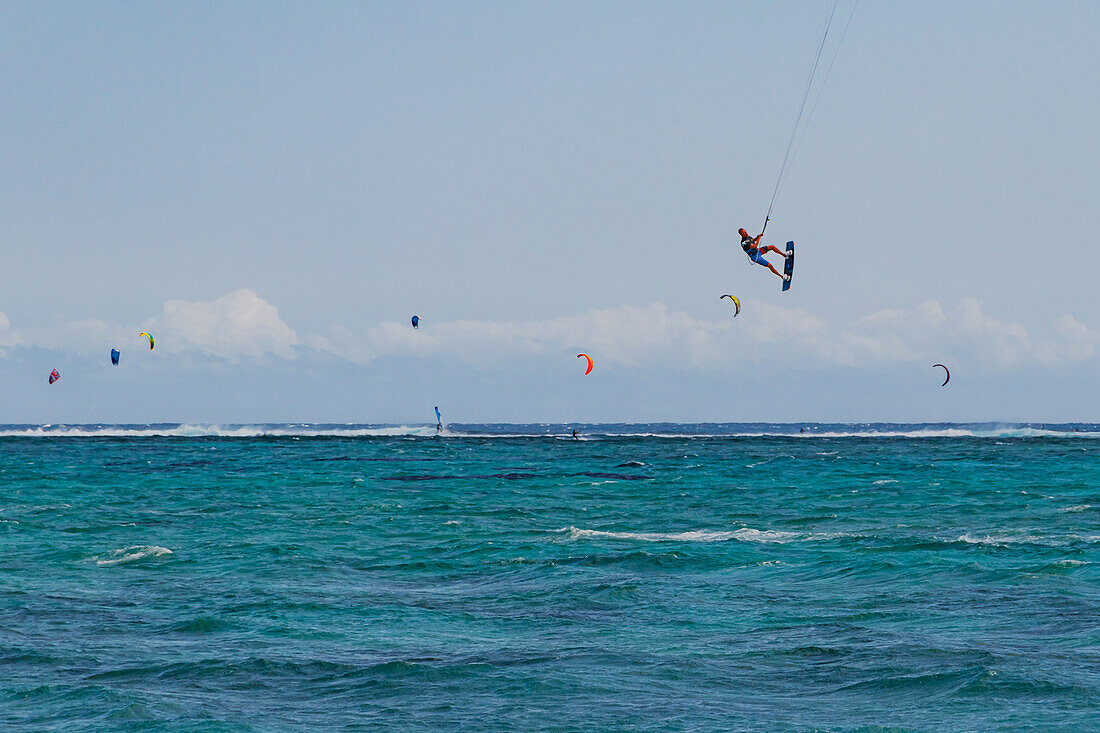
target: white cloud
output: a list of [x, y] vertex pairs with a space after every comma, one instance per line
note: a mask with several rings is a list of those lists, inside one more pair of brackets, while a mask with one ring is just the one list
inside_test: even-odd
[[1094, 357], [1100, 342], [1100, 332], [1089, 328], [1067, 314], [1055, 319], [1048, 339], [1039, 346], [1038, 359], [1045, 364], [1054, 364], [1068, 362], [1084, 362]]
[[720, 321], [701, 320], [656, 302], [646, 307], [622, 306], [551, 319], [532, 321], [463, 321], [432, 323], [427, 320], [418, 332], [405, 323], [385, 322], [356, 335], [342, 328], [308, 339], [309, 345], [361, 364], [383, 356], [445, 356], [485, 367], [508, 357], [577, 351], [589, 351], [601, 364], [681, 366], [706, 369], [720, 369], [734, 366], [783, 364], [809, 367], [850, 366], [877, 368], [950, 359], [1002, 370], [1023, 363], [1078, 362], [1095, 356], [1100, 336], [1068, 315], [1056, 320], [1051, 330], [1052, 337], [1034, 342], [1022, 324], [1001, 321], [987, 314], [978, 300], [966, 299], [948, 310], [933, 300], [909, 309], [885, 309], [862, 318], [845, 328], [837, 328], [804, 309], [782, 307], [763, 302], [745, 302], [740, 318]]
[[279, 318], [276, 307], [250, 290], [241, 289], [211, 301], [194, 301], [174, 300], [165, 302], [162, 314], [144, 324], [142, 329], [155, 333], [157, 340], [157, 348], [170, 352], [197, 352], [231, 361], [243, 358], [259, 358], [269, 353], [286, 358], [294, 358], [293, 347], [300, 342], [293, 330]]
[[414, 330], [404, 323], [384, 322], [360, 335], [334, 329], [326, 336], [309, 338], [310, 345], [356, 362], [365, 363], [382, 356], [424, 356], [447, 355], [475, 365], [486, 366], [508, 357], [554, 353], [589, 351], [602, 362], [635, 366], [652, 362], [700, 364], [713, 360], [719, 336], [730, 329], [730, 323], [697, 320], [682, 312], [672, 312], [663, 304], [655, 303], [645, 307], [625, 306], [595, 310], [582, 314], [535, 321], [459, 321], [436, 323], [424, 321], [420, 330]]
[[307, 339], [309, 345], [362, 364], [384, 356], [448, 356], [476, 366], [489, 366], [505, 358], [544, 354], [589, 353], [602, 365], [653, 366], [720, 369], [752, 362], [804, 357], [835, 362], [838, 355], [827, 322], [802, 309], [790, 309], [759, 302], [743, 302], [744, 313], [737, 319], [703, 320], [656, 302], [647, 306], [620, 306], [550, 319], [526, 321], [461, 321], [434, 323], [425, 320], [420, 330], [413, 330], [406, 323], [385, 322], [356, 335], [341, 329]]
[[7, 347], [13, 347], [19, 345], [22, 341], [19, 335], [11, 330], [9, 317], [4, 313], [0, 311], [0, 349]]
[[165, 302], [161, 314], [138, 325], [119, 325], [92, 318], [45, 327], [41, 326], [17, 332], [11, 329], [7, 316], [0, 312], [0, 348], [17, 346], [83, 353], [95, 353], [114, 346], [127, 350], [145, 347], [145, 341], [137, 335], [142, 330], [156, 335], [157, 353], [195, 353], [230, 361], [246, 358], [258, 358], [271, 354], [285, 358], [294, 358], [298, 338], [294, 331], [279, 318], [276, 307], [250, 290], [241, 289], [211, 301], [195, 301], [174, 300]]
[[968, 297], [947, 312], [937, 301], [926, 302], [908, 310], [886, 309], [859, 319], [853, 326], [841, 332], [839, 338], [847, 352], [850, 363], [890, 364], [955, 357], [973, 360], [988, 366], [1004, 368], [1036, 355], [1025, 327], [1021, 325], [1000, 321], [986, 314], [980, 302]]

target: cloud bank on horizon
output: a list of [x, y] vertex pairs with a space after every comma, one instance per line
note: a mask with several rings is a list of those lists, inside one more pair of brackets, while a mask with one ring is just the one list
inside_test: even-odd
[[1076, 366], [1095, 359], [1100, 341], [1100, 332], [1064, 313], [1044, 333], [1032, 335], [1023, 325], [1001, 320], [987, 313], [979, 301], [970, 297], [947, 307], [930, 300], [910, 309], [884, 309], [839, 326], [808, 310], [748, 299], [739, 318], [722, 317], [725, 308], [715, 307], [714, 318], [701, 318], [657, 302], [644, 306], [624, 305], [539, 320], [448, 320], [427, 316], [417, 331], [404, 322], [385, 321], [358, 332], [339, 326], [301, 336], [279, 316], [277, 307], [250, 289], [240, 289], [209, 301], [168, 300], [158, 316], [134, 324], [110, 324], [94, 318], [68, 322], [52, 328], [18, 329], [0, 312], [0, 353], [8, 355], [21, 349], [40, 349], [97, 359], [110, 346], [137, 347], [139, 331], [155, 332], [160, 352], [191, 357], [188, 366], [199, 369], [205, 363], [252, 361], [260, 368], [274, 368], [308, 350], [328, 354], [353, 365], [365, 366], [385, 357], [450, 360], [487, 371], [506, 369], [517, 360], [565, 358], [578, 349], [592, 352], [602, 368], [661, 369], [707, 373], [794, 365], [802, 372], [839, 367], [873, 371], [934, 360], [961, 360], [987, 372], [1033, 366]]
[[270, 356], [293, 360], [299, 340], [295, 332], [280, 319], [276, 308], [251, 290], [241, 289], [210, 301], [168, 300], [163, 305], [163, 311], [157, 316], [134, 324], [111, 324], [95, 318], [66, 322], [54, 327], [36, 327], [21, 331], [12, 328], [8, 317], [0, 312], [0, 349], [36, 348], [72, 354], [97, 355], [106, 347], [134, 348], [142, 344], [139, 333], [146, 330], [157, 335], [157, 348], [161, 353], [184, 354], [232, 363], [245, 359], [260, 359]]

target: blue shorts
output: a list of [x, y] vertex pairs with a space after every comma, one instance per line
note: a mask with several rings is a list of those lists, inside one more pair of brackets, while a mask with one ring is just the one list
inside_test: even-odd
[[755, 248], [748, 252], [748, 255], [752, 261], [756, 263], [767, 267], [771, 265], [761, 254], [759, 249]]

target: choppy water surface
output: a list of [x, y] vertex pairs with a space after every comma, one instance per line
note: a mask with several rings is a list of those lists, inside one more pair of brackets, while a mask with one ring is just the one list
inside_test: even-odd
[[565, 440], [548, 427], [475, 426], [438, 438], [428, 429], [285, 426], [258, 428], [8, 426], [0, 439], [0, 724], [28, 729], [279, 730], [326, 728], [425, 730], [879, 730], [1096, 729], [1100, 721], [1100, 447], [1096, 426], [662, 426], [584, 428], [584, 441]]

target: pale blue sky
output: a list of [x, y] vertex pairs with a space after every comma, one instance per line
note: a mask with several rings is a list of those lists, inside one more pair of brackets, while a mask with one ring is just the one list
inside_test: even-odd
[[[0, 194], [0, 422], [79, 420], [293, 420], [430, 421], [430, 405], [442, 402], [455, 420], [1100, 419], [1098, 260], [1100, 5], [1091, 2], [861, 3], [777, 203], [767, 235], [800, 242], [796, 286], [782, 295], [772, 274], [749, 265], [734, 243], [737, 226], [760, 228], [829, 2], [786, 3], [0, 3], [0, 167], [5, 173]], [[136, 343], [124, 349], [124, 369], [106, 369], [106, 349], [153, 325], [162, 329], [157, 352], [138, 362]], [[956, 377], [942, 392], [928, 363], [952, 358]], [[425, 319], [418, 343], [391, 329], [416, 312]], [[578, 382], [577, 350], [599, 351], [593, 376]], [[731, 322], [722, 292], [738, 293], [746, 309]], [[44, 376], [57, 365], [64, 380], [47, 391]], [[834, 30], [840, 31], [852, 2], [842, 0]]]

